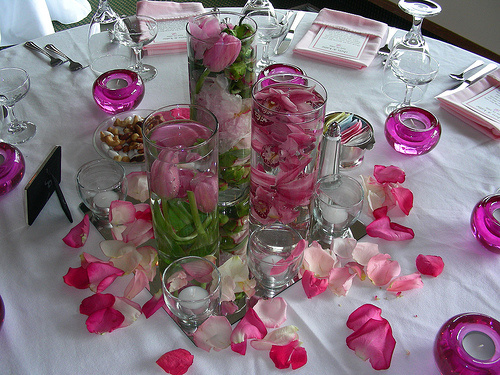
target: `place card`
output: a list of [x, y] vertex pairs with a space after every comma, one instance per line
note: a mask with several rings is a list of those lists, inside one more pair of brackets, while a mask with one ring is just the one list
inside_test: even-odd
[[185, 19], [172, 20], [158, 21], [158, 33], [155, 39], [150, 45], [154, 45], [173, 42], [186, 41], [187, 39], [186, 34], [186, 30], [187, 18]]
[[313, 51], [320, 52], [326, 54], [354, 59], [358, 59], [361, 55], [369, 39], [367, 35], [359, 34], [339, 29], [324, 26], [319, 31], [314, 38], [309, 47]]
[[492, 87], [469, 99], [463, 102], [463, 105], [485, 117], [495, 122], [500, 124], [500, 85]]

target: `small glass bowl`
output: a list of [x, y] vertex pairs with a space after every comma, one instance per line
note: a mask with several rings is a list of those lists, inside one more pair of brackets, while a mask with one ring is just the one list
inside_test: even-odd
[[493, 252], [500, 254], [500, 192], [486, 197], [477, 203], [472, 212], [470, 223], [473, 235], [485, 248]]
[[[305, 74], [302, 69], [298, 67], [293, 65], [280, 63], [275, 63], [277, 64], [272, 64], [264, 68], [259, 74], [258, 79], [259, 80], [265, 77], [270, 77], [279, 74], [283, 78], [288, 77], [284, 74], [297, 74], [305, 76]], [[290, 76], [291, 80], [285, 80], [285, 82], [289, 82], [295, 84], [301, 85], [305, 83], [305, 81], [302, 77], [294, 76], [296, 77]], [[278, 83], [277, 81], [270, 78], [269, 80], [263, 81], [262, 85], [263, 87], [267, 86], [271, 84]], [[280, 81], [283, 82], [283, 80]]]
[[397, 152], [408, 155], [421, 155], [430, 152], [437, 144], [440, 138], [441, 132], [441, 127], [439, 121], [433, 114], [426, 110], [421, 108], [409, 106], [400, 108], [390, 113], [385, 123], [385, 135], [388, 142]]
[[143, 100], [145, 89], [143, 81], [139, 75], [131, 70], [123, 69], [118, 69], [106, 72], [99, 76], [95, 81], [93, 85], [93, 96], [96, 103], [102, 111], [112, 114], [116, 114], [122, 112], [131, 110], [136, 107]]
[[458, 374], [463, 375], [496, 374], [500, 374], [500, 322], [486, 315], [473, 313], [465, 313], [453, 317], [446, 322], [441, 328], [437, 334], [434, 346], [434, 355], [436, 363], [442, 375], [449, 375]]
[[8, 193], [18, 185], [22, 179], [25, 173], [25, 162], [22, 153], [15, 147], [7, 143], [0, 142], [0, 196]]

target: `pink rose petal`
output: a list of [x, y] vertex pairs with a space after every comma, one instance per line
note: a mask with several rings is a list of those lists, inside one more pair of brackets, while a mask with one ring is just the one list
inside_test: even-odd
[[352, 238], [335, 238], [332, 243], [331, 248], [336, 255], [341, 258], [346, 259], [350, 259], [353, 255], [353, 251], [356, 247], [357, 243], [356, 239]]
[[135, 219], [136, 210], [132, 202], [126, 201], [116, 200], [111, 202], [109, 212], [109, 222], [114, 226], [128, 224], [132, 223]]
[[211, 316], [198, 327], [193, 336], [193, 340], [198, 347], [208, 352], [212, 349], [219, 351], [224, 349], [231, 345], [231, 340], [230, 340], [232, 328], [226, 317], [220, 316]]
[[333, 268], [330, 273], [328, 281], [328, 288], [338, 296], [345, 296], [349, 290], [352, 285], [352, 281], [356, 274], [351, 274], [349, 271], [349, 267], [343, 267], [339, 268]]
[[271, 359], [274, 363], [276, 368], [281, 369], [286, 369], [292, 366], [292, 369], [296, 369], [304, 366], [307, 362], [307, 354], [304, 348], [299, 346], [300, 342], [297, 340], [295, 340], [286, 345], [281, 346], [273, 345], [271, 349], [269, 354]]
[[347, 327], [355, 331], [362, 327], [368, 320], [373, 319], [377, 320], [381, 320], [381, 312], [382, 312], [380, 308], [371, 304], [364, 304], [358, 308], [352, 313], [350, 314], [346, 323]]
[[298, 345], [292, 353], [290, 359], [292, 370], [294, 370], [304, 366], [307, 362], [307, 353], [305, 348]]
[[89, 279], [90, 285], [90, 289], [95, 292], [99, 293], [103, 291], [110, 285], [111, 285], [116, 278], [123, 275], [124, 271], [111, 265], [112, 264], [101, 262], [92, 262], [87, 267], [87, 271]]
[[140, 171], [142, 172], [131, 172], [126, 176], [127, 180], [127, 194], [131, 197], [141, 202], [145, 202], [149, 197], [149, 191], [146, 172]]
[[274, 344], [275, 345], [280, 346], [287, 345], [293, 341], [298, 340], [298, 327], [290, 325], [276, 329], [270, 332], [262, 339], [256, 339], [251, 341], [250, 343], [253, 348], [257, 350], [270, 350]]
[[379, 254], [378, 245], [374, 243], [362, 242], [357, 242], [356, 246], [352, 252], [352, 258], [358, 263], [364, 266], [366, 266], [369, 260], [375, 255]]
[[130, 325], [137, 320], [142, 313], [141, 306], [137, 303], [127, 298], [123, 297], [115, 297], [115, 302], [113, 308], [118, 311], [124, 316], [124, 320], [118, 328], [126, 327]]
[[80, 306], [80, 313], [86, 315], [90, 315], [98, 311], [103, 309], [112, 307], [115, 302], [115, 297], [111, 294], [104, 294], [98, 293], [85, 298], [82, 302]]
[[231, 349], [239, 354], [246, 355], [247, 341], [249, 339], [262, 339], [267, 334], [267, 330], [264, 324], [257, 314], [253, 308], [249, 308], [246, 313], [244, 317], [239, 321], [237, 325], [234, 329], [232, 333], [230, 338], [231, 342]]
[[409, 215], [410, 212], [413, 206], [413, 194], [409, 189], [402, 187], [395, 187], [391, 189], [391, 193], [395, 199], [397, 204], [405, 215]]
[[155, 295], [142, 306], [142, 310], [146, 318], [146, 319], [153, 315], [156, 311], [165, 306], [165, 300], [164, 302], [163, 294], [161, 290], [159, 290]]
[[98, 334], [102, 334], [107, 332], [111, 332], [116, 329], [120, 327], [125, 318], [122, 313], [112, 308], [107, 308], [105, 309], [99, 310], [89, 316], [86, 321], [86, 325], [89, 332]]
[[336, 260], [321, 247], [317, 241], [313, 241], [311, 245], [304, 250], [304, 255], [302, 268], [306, 270], [312, 271], [316, 277], [328, 277], [330, 271], [334, 266], [336, 264]]
[[71, 247], [76, 248], [82, 247], [85, 243], [88, 237], [90, 228], [90, 223], [89, 216], [90, 215], [86, 214], [80, 223], [73, 227], [69, 232], [63, 239], [64, 243]]
[[179, 349], [173, 350], [162, 355], [156, 362], [164, 371], [172, 375], [182, 375], [186, 373], [193, 363], [194, 357], [190, 352], [184, 349], [180, 348]]
[[423, 284], [420, 273], [417, 272], [412, 274], [398, 277], [391, 282], [389, 288], [386, 289], [391, 292], [400, 292], [409, 290], [414, 289], [422, 288]]
[[414, 238], [414, 233], [412, 229], [390, 221], [389, 217], [385, 216], [375, 220], [366, 227], [366, 231], [368, 235], [372, 237], [376, 237], [391, 241], [400, 241], [409, 240]]
[[401, 271], [401, 267], [397, 261], [390, 260], [390, 254], [378, 254], [370, 259], [366, 267], [366, 274], [375, 286], [382, 286], [387, 284], [395, 277], [399, 275]]
[[253, 307], [255, 312], [267, 328], [276, 328], [283, 324], [286, 320], [286, 314], [287, 304], [285, 300], [281, 297], [277, 297], [270, 299], [260, 299]]
[[325, 277], [321, 278], [317, 278], [312, 271], [306, 270], [303, 273], [301, 282], [306, 295], [309, 299], [324, 292], [328, 287], [328, 278]]
[[444, 263], [441, 257], [432, 255], [427, 255], [419, 254], [416, 259], [416, 266], [418, 271], [423, 274], [431, 276], [436, 277], [441, 274], [444, 268]]
[[374, 171], [373, 175], [377, 181], [382, 184], [385, 183], [403, 183], [405, 180], [405, 172], [398, 167], [392, 165], [387, 167], [380, 165], [374, 165]]
[[69, 268], [68, 273], [63, 277], [64, 281], [67, 285], [72, 286], [78, 289], [87, 289], [89, 286], [89, 281], [88, 274], [86, 269], [82, 267], [76, 268]]

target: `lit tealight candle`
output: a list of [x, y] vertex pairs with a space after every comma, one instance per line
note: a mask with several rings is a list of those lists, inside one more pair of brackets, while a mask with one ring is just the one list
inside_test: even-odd
[[345, 209], [332, 207], [326, 204], [321, 204], [321, 209], [323, 217], [326, 220], [330, 223], [334, 225], [344, 225], [348, 218], [348, 214], [346, 210]]
[[113, 191], [104, 191], [98, 193], [94, 196], [93, 201], [94, 205], [100, 208], [109, 208], [112, 201], [119, 200], [119, 194]]
[[471, 331], [465, 335], [462, 341], [462, 345], [465, 351], [472, 357], [478, 360], [482, 361], [486, 361], [491, 359], [495, 353], [495, 344], [491, 337], [486, 334], [482, 332], [476, 331]]
[[208, 291], [198, 286], [188, 286], [181, 291], [178, 296], [179, 300], [181, 300], [180, 304], [184, 308], [189, 309], [195, 311], [200, 309], [204, 310], [208, 307], [209, 301], [205, 298], [209, 295]]

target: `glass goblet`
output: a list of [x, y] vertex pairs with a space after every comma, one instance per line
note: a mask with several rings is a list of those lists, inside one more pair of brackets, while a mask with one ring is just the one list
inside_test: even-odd
[[9, 67], [0, 69], [0, 105], [7, 107], [7, 115], [4, 120], [8, 127], [3, 130], [0, 137], [5, 142], [11, 144], [17, 144], [25, 142], [34, 136], [36, 131], [36, 127], [31, 121], [26, 121], [18, 120], [14, 112], [14, 105], [26, 95], [30, 87], [30, 78], [27, 72], [20, 68]]
[[413, 91], [416, 87], [428, 84], [434, 79], [438, 72], [439, 68], [439, 63], [427, 52], [415, 50], [398, 50], [391, 53], [385, 64], [391, 69], [392, 73], [406, 85], [404, 98], [402, 103], [396, 105], [392, 104], [386, 107], [386, 113], [389, 114], [394, 110], [399, 108], [406, 107], [411, 105], [411, 99]]
[[259, 71], [270, 65], [274, 62], [270, 57], [269, 52], [269, 46], [272, 40], [279, 37], [283, 30], [283, 26], [280, 22], [280, 18], [274, 10], [269, 10], [266, 9], [262, 10], [258, 10], [248, 13], [248, 16], [252, 18], [257, 24], [257, 34], [263, 46], [261, 59], [257, 62], [256, 67], [258, 71]]
[[123, 44], [132, 48], [134, 52], [136, 60], [135, 65], [130, 69], [139, 74], [144, 81], [152, 80], [157, 74], [157, 69], [153, 66], [148, 64], [144, 64], [142, 60], [142, 50], [144, 46], [150, 43], [156, 38], [158, 31], [158, 25], [156, 20], [152, 17], [135, 15], [124, 17], [115, 23], [114, 29], [115, 37]]
[[268, 10], [274, 12], [274, 7], [270, 1], [268, 0], [248, 0], [242, 10], [242, 14], [246, 15], [247, 14], [253, 11], [258, 10]]

